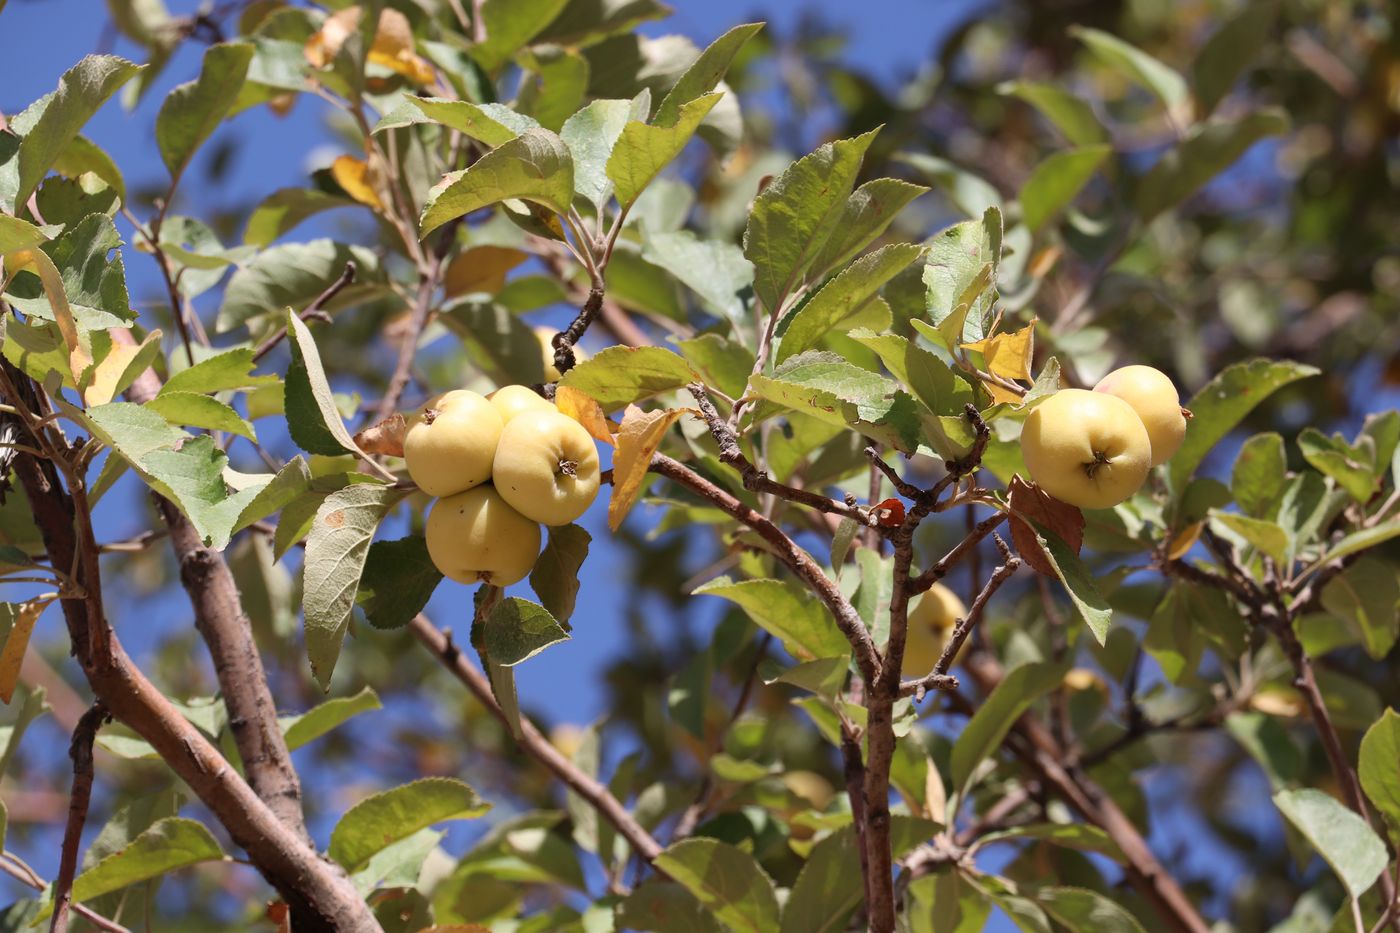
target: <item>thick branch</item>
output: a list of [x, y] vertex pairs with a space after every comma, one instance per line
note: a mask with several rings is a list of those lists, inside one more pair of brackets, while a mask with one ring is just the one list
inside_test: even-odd
[[[231, 570], [222, 555], [204, 546], [201, 536], [187, 516], [171, 502], [152, 493], [158, 511], [167, 527], [183, 584], [195, 613], [195, 626], [208, 646], [229, 718], [229, 723], [250, 787], [285, 824], [309, 842], [302, 809], [300, 783], [276, 715], [276, 708], [260, 655]], [[126, 394], [133, 403], [144, 404], [160, 391], [161, 383], [154, 371], [149, 369], [135, 381]], [[114, 341], [130, 340], [127, 330], [112, 330]]]
[[[77, 568], [76, 581], [84, 595], [63, 599], [62, 606], [74, 651], [95, 694], [115, 717], [143, 737], [213, 813], [291, 908], [294, 930], [372, 931], [380, 929], [371, 911], [339, 869], [324, 860], [299, 834], [281, 822], [219, 753], [134, 665], [106, 621], [95, 548], [80, 562], [75, 559], [79, 552], [78, 523], [73, 501], [58, 484], [51, 465], [22, 454], [14, 464], [50, 558], [56, 566]], [[0, 360], [9, 379], [29, 383], [17, 370]], [[103, 638], [95, 645], [93, 632], [103, 632]]]
[[98, 729], [108, 718], [107, 710], [100, 699], [84, 713], [73, 732], [69, 754], [73, 764], [73, 782], [70, 798], [69, 812], [62, 845], [60, 868], [54, 887], [54, 911], [49, 933], [65, 933], [68, 927], [72, 885], [75, 877], [82, 830], [86, 820], [94, 780], [93, 747]]
[[846, 639], [853, 646], [856, 662], [863, 678], [868, 682], [874, 679], [880, 663], [878, 653], [862, 619], [834, 582], [828, 578], [814, 559], [775, 524], [730, 494], [681, 463], [665, 455], [658, 454], [652, 458], [650, 470], [682, 485], [750, 528], [772, 546], [773, 552], [828, 608]]
[[[592, 806], [617, 829], [639, 855], [650, 864], [663, 848], [635, 819], [622, 803], [603, 784], [586, 774], [560, 752], [527, 719], [520, 720], [521, 733], [519, 741], [522, 748]], [[426, 617], [420, 614], [408, 624], [414, 635], [496, 718], [509, 725], [509, 719], [497, 702], [486, 677], [472, 665], [456, 647], [448, 635], [434, 627]]]
[[577, 364], [573, 348], [584, 335], [603, 309], [605, 291], [601, 281], [594, 281], [578, 314], [568, 327], [554, 335], [552, 342], [554, 353], [554, 364], [561, 376]]

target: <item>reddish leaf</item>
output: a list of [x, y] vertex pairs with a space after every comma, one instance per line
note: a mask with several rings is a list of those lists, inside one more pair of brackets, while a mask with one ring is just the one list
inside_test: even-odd
[[1057, 575], [1038, 542], [1036, 531], [1025, 518], [1058, 535], [1077, 555], [1081, 549], [1085, 522], [1082, 512], [1078, 508], [1051, 497], [1035, 484], [1027, 483], [1018, 476], [1012, 479], [1009, 488], [1009, 501], [1011, 508], [1011, 529], [1013, 542], [1017, 551], [1036, 572], [1052, 578]]

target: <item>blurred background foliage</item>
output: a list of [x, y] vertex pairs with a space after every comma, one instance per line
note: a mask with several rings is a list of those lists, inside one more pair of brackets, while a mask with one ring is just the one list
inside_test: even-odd
[[[1172, 375], [1187, 396], [1227, 364], [1263, 354], [1316, 364], [1324, 375], [1281, 392], [1253, 414], [1238, 439], [1271, 428], [1289, 436], [1306, 424], [1353, 434], [1365, 414], [1395, 406], [1400, 374], [1400, 16], [1393, 4], [1347, 0], [1235, 2], [1121, 0], [938, 2], [937, 29], [914, 3], [876, 29], [930, 34], [925, 56], [903, 74], [848, 54], [845, 24], [861, 12], [836, 4], [752, 4], [751, 20], [773, 19], [732, 66], [727, 81], [742, 102], [743, 140], [727, 158], [693, 145], [670, 184], [677, 206], [694, 199], [688, 225], [708, 236], [736, 241], [758, 183], [822, 142], [884, 126], [864, 165], [863, 178], [896, 175], [934, 188], [897, 219], [892, 238], [919, 240], [994, 203], [1018, 219], [1017, 194], [1047, 157], [1072, 145], [1109, 144], [1113, 150], [1062, 223], [1009, 237], [1001, 291], [1008, 313], [1039, 316], [1038, 353], [1075, 361], [1066, 382], [1088, 386], [1119, 362], [1151, 363]], [[641, 511], [585, 568], [582, 637], [606, 641], [591, 661], [605, 667], [590, 697], [523, 680], [523, 702], [563, 748], [594, 761], [644, 816], [673, 816], [705, 787], [720, 797], [706, 832], [752, 848], [779, 884], [790, 883], [801, 862], [793, 852], [842, 783], [838, 758], [781, 689], [760, 686], [733, 729], [723, 728], [766, 647], [745, 617], [685, 596], [688, 581], [725, 558], [731, 544], [702, 528], [669, 528]], [[1208, 915], [1243, 931], [1268, 929], [1294, 914], [1293, 929], [1324, 929], [1340, 896], [1324, 870], [1304, 873], [1266, 794], [1269, 783], [1243, 745], [1219, 731], [1154, 738], [1096, 770]], [[340, 682], [375, 687], [386, 706], [297, 753], [318, 833], [361, 792], [428, 774], [461, 775], [498, 806], [486, 823], [565, 806], [559, 786], [405, 634], [359, 631], [341, 661]], [[48, 699], [56, 714], [37, 721], [6, 781], [11, 847], [52, 872], [66, 799], [63, 721], [81, 709], [60, 641], [49, 639]], [[280, 702], [302, 710], [319, 701], [298, 642], [296, 576], [272, 565], [263, 536], [245, 536], [230, 551]], [[1277, 112], [1282, 133], [1244, 142], [1221, 176], [1162, 205], [1145, 179], [1164, 169], [1206, 117], [1225, 125], [1247, 113]], [[245, 929], [251, 873], [217, 865], [163, 883], [159, 929]], [[1136, 638], [1123, 631], [1087, 661], [1100, 675], [1060, 699], [1072, 735], [1112, 735]], [[373, 398], [387, 367], [365, 348], [401, 305], [389, 297], [362, 306], [319, 335], [322, 355]], [[1197, 112], [1164, 103], [1075, 38], [1079, 28], [1099, 29], [1137, 46], [1196, 81]], [[225, 242], [236, 241], [254, 201], [219, 197], [220, 179], [258, 137], [224, 132], [211, 144], [199, 193], [180, 209], [204, 218]], [[153, 677], [173, 697], [209, 696], [214, 683], [193, 630], [165, 624], [142, 647]], [[984, 852], [985, 863], [1012, 878], [1057, 875], [1063, 882], [1114, 891], [1121, 879], [1099, 860], [1037, 845]], [[1354, 731], [1400, 700], [1396, 653], [1377, 663], [1354, 647], [1326, 655], [1325, 672], [1352, 686]], [[179, 617], [169, 598], [179, 585], [167, 550], [113, 556], [118, 603]], [[626, 95], [649, 75], [660, 84], [732, 21], [705, 22], [709, 34], [664, 39], [674, 23], [649, 24], [643, 72], [594, 72], [621, 85], [589, 92]], [[1037, 584], [1027, 573], [1000, 596], [987, 625], [991, 641], [1013, 655], [1020, 639], [1054, 637]], [[101, 771], [93, 823], [172, 780], [161, 763], [107, 764]], [[1326, 787], [1327, 763], [1284, 696], [1261, 734], [1291, 747], [1292, 781]], [[667, 308], [683, 299], [645, 279], [614, 284], [616, 297], [656, 336], [668, 332]], [[708, 784], [705, 763], [713, 753], [776, 767], [775, 778]], [[1114, 600], [1128, 631], [1142, 633], [1161, 583], [1122, 587]], [[484, 363], [454, 343], [424, 358], [427, 380], [441, 385]], [[1183, 701], [1148, 661], [1137, 687], [1164, 712]], [[571, 880], [576, 866], [538, 855], [519, 876]], [[140, 30], [123, 18], [107, 35], [117, 51], [140, 57]], [[358, 219], [325, 221], [336, 237], [373, 244], [378, 232]], [[128, 513], [106, 521], [117, 537], [145, 526], [143, 504], [132, 495]], [[935, 761], [959, 718], [926, 719]], [[482, 826], [452, 828], [443, 845], [457, 854], [476, 842]], [[1037, 86], [1063, 90], [1057, 122], [1034, 104]], [[545, 912], [560, 888], [542, 885], [526, 896], [526, 913]], [[210, 17], [230, 32], [243, 4], [219, 3]], [[41, 17], [28, 42], [48, 43], [64, 23]], [[159, 286], [133, 271], [133, 299], [154, 301]], [[1212, 469], [1227, 472], [1239, 440], [1217, 449]], [[482, 881], [461, 919], [489, 911]], [[433, 603], [465, 619], [462, 590]], [[557, 326], [569, 309], [555, 300], [537, 317]], [[948, 526], [922, 545], [932, 551], [963, 533]], [[302, 100], [285, 123], [311, 121], [315, 101]], [[336, 139], [336, 115], [329, 136], [290, 137], [310, 149]], [[500, 889], [498, 911], [509, 914], [518, 889]], [[585, 884], [596, 893], [604, 882], [588, 858]], [[133, 202], [149, 201], [156, 189], [133, 182]], [[680, 23], [693, 22], [692, 0], [678, 0]], [[596, 731], [577, 710], [606, 711]], [[979, 792], [990, 802], [1004, 786], [993, 779]], [[963, 573], [952, 582], [967, 596], [973, 579]], [[1208, 670], [1189, 690], [1209, 692]], [[1208, 135], [1202, 147], [1231, 145]]]

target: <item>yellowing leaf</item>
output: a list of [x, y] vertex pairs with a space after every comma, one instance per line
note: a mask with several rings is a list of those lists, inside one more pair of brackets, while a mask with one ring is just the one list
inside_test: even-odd
[[31, 266], [41, 280], [43, 289], [53, 312], [54, 318], [68, 348], [70, 370], [75, 384], [79, 384], [92, 361], [89, 349], [84, 346], [69, 304], [60, 272], [47, 254], [38, 249], [21, 251], [10, 255], [7, 262], [15, 262], [12, 272]]
[[634, 406], [627, 406], [617, 437], [617, 446], [613, 461], [613, 488], [608, 511], [608, 523], [613, 532], [617, 530], [641, 493], [650, 461], [670, 427], [691, 409], [675, 409], [645, 412]]
[[[1035, 321], [1012, 333], [999, 333], [970, 344], [963, 344], [963, 349], [979, 352], [983, 357], [989, 373], [1006, 379], [1032, 381], [1031, 366]], [[998, 402], [1007, 401], [1014, 403], [1020, 403], [1020, 397], [991, 383], [984, 383]]]
[[1183, 557], [1197, 541], [1205, 525], [1205, 521], [1199, 521], [1189, 525], [1180, 531], [1172, 540], [1168, 548], [1167, 557], [1171, 560], [1177, 560]]
[[0, 656], [0, 700], [7, 704], [11, 702], [25, 654], [35, 623], [46, 607], [56, 598], [58, 594], [49, 594], [28, 601], [20, 605]]
[[400, 11], [387, 8], [381, 12], [374, 41], [368, 55], [368, 61], [388, 68], [408, 79], [417, 86], [432, 84], [437, 78], [431, 65], [415, 53], [414, 39], [409, 21]]
[[593, 438], [611, 445], [616, 443], [612, 433], [611, 424], [607, 419], [600, 405], [589, 395], [581, 390], [567, 386], [560, 386], [556, 388], [555, 403], [560, 412], [572, 418], [584, 427]]
[[89, 407], [108, 403], [130, 383], [123, 378], [136, 359], [148, 348], [158, 344], [163, 334], [158, 328], [149, 333], [141, 343], [115, 342], [106, 357], [93, 369], [91, 381], [83, 393], [84, 402]]
[[384, 210], [384, 204], [377, 191], [378, 181], [367, 162], [349, 155], [342, 155], [335, 159], [330, 169], [331, 175], [339, 186], [355, 200], [378, 211]]
[[1302, 715], [1304, 710], [1303, 702], [1295, 690], [1279, 687], [1264, 687], [1249, 699], [1249, 707], [1264, 714], [1283, 718], [1296, 718]]
[[350, 35], [356, 31], [362, 14], [359, 6], [350, 6], [326, 18], [321, 28], [306, 41], [303, 51], [308, 63], [317, 68], [323, 68], [330, 64]]
[[444, 277], [445, 294], [449, 297], [472, 292], [497, 293], [504, 287], [507, 274], [526, 260], [529, 256], [521, 250], [504, 247], [485, 245], [468, 249], [457, 256], [449, 265]]

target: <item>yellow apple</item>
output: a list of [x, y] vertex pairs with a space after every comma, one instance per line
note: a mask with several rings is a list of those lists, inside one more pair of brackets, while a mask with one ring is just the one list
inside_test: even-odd
[[501, 416], [503, 423], [508, 423], [517, 415], [527, 411], [558, 411], [552, 403], [527, 386], [519, 385], [510, 385], [501, 388], [486, 396]]
[[[931, 673], [947, 644], [958, 619], [965, 618], [967, 611], [965, 605], [953, 591], [940, 582], [935, 582], [930, 589], [920, 596], [909, 609], [907, 619], [908, 624], [902, 670], [905, 676], [918, 679]], [[963, 655], [964, 648], [959, 650], [958, 659]]]
[[440, 499], [433, 506], [426, 524], [425, 536], [430, 558], [443, 575], [457, 582], [468, 584], [482, 582], [497, 586], [506, 586], [518, 582], [531, 572], [541, 548], [540, 526], [511, 507], [489, 483]]
[[1070, 505], [1090, 509], [1109, 508], [1129, 498], [1143, 485], [1151, 465], [1152, 447], [1145, 425], [1130, 404], [1111, 394], [1067, 388], [1048, 397], [1033, 410], [1024, 425], [1021, 437], [1022, 456], [1033, 480], [1048, 494]]
[[512, 506], [528, 518], [552, 526], [569, 524], [584, 513], [596, 497], [600, 481], [599, 460], [594, 440], [579, 423], [557, 411], [530, 410], [514, 416], [502, 432], [492, 470], [493, 481], [501, 496]]
[[403, 442], [404, 456], [410, 477], [427, 494], [438, 497], [459, 493], [490, 480], [492, 467], [503, 424], [501, 416], [495, 407], [481, 395], [467, 390], [454, 390], [429, 400], [410, 418]]
[[1094, 387], [1094, 391], [1107, 393], [1122, 399], [1134, 409], [1146, 427], [1151, 445], [1152, 456], [1151, 465], [1156, 466], [1168, 460], [1181, 446], [1186, 432], [1187, 418], [1181, 406], [1177, 389], [1166, 375], [1155, 368], [1143, 365], [1130, 365], [1110, 372]]

